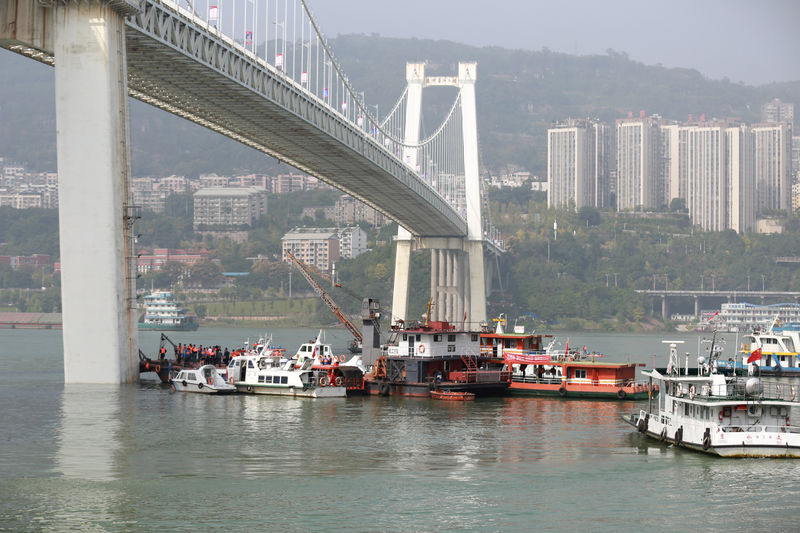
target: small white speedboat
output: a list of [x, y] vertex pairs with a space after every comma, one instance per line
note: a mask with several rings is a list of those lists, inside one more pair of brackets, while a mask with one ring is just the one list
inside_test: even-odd
[[236, 387], [226, 382], [213, 365], [205, 365], [195, 369], [183, 369], [174, 377], [170, 381], [177, 392], [191, 392], [207, 394], [223, 394], [236, 392]]

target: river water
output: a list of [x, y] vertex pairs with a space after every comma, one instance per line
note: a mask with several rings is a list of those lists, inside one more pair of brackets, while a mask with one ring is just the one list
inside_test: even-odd
[[[794, 531], [800, 494], [799, 461], [719, 459], [645, 439], [619, 418], [637, 409], [637, 403], [524, 398], [488, 398], [462, 404], [410, 398], [360, 397], [322, 400], [180, 394], [152, 379], [124, 386], [64, 386], [60, 331], [0, 330], [0, 452], [0, 531], [533, 531], [745, 530]], [[665, 335], [560, 333], [573, 346], [605, 353], [606, 360], [666, 364]], [[196, 332], [171, 335], [175, 341], [238, 346], [264, 332], [242, 329], [202, 328]], [[291, 350], [316, 335], [315, 330], [279, 329], [272, 331], [275, 341]], [[143, 332], [139, 339], [144, 352], [156, 354], [159, 333]], [[686, 340], [681, 351], [697, 352], [698, 335], [668, 334], [668, 338]], [[348, 341], [344, 330], [330, 330], [328, 339], [340, 353]], [[731, 334], [728, 343], [732, 350], [737, 340]]]

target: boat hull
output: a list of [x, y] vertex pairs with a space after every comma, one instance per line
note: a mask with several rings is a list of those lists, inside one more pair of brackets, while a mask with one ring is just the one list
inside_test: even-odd
[[239, 392], [250, 394], [278, 396], [313, 398], [338, 398], [347, 396], [347, 388], [332, 386], [326, 387], [312, 387], [304, 389], [299, 387], [279, 387], [260, 384], [251, 384], [236, 382], [235, 385]]
[[[622, 400], [626, 401], [647, 399], [651, 391], [646, 387], [639, 386], [635, 387], [600, 386], [584, 385], [571, 385], [512, 382], [508, 390], [510, 394], [524, 396], [547, 396], [551, 397], [615, 400]], [[653, 396], [657, 395], [657, 391], [654, 391]]]
[[195, 322], [179, 325], [150, 324], [149, 323], [139, 322], [138, 327], [139, 330], [166, 331], [196, 331], [200, 326]]
[[[364, 379], [364, 393], [369, 395], [392, 396], [392, 395], [418, 397], [431, 397], [431, 383], [425, 383], [393, 382], [384, 380]], [[504, 394], [508, 388], [509, 382], [471, 383], [459, 383], [441, 382], [436, 386], [443, 391], [468, 392], [480, 396], [495, 396]]]
[[173, 386], [177, 392], [197, 393], [204, 394], [232, 394], [237, 392], [235, 388], [223, 387], [225, 388], [211, 386], [200, 383], [188, 383], [184, 386], [182, 382], [172, 381]]
[[625, 422], [635, 427], [641, 434], [665, 444], [669, 444], [721, 457], [732, 458], [800, 458], [800, 434], [791, 432], [773, 432], [761, 431], [732, 433], [719, 430], [710, 432], [708, 442], [704, 445], [703, 434], [699, 433], [694, 435], [687, 434], [685, 438], [677, 436], [677, 429], [669, 427], [654, 420], [646, 425], [644, 431], [639, 425], [639, 414], [621, 416]]

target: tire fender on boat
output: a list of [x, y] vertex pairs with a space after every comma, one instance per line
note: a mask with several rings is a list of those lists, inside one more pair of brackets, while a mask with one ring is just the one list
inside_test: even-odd
[[682, 426], [676, 430], [675, 436], [674, 439], [676, 445], [680, 444], [682, 442], [682, 438], [683, 428]]
[[156, 373], [160, 373], [161, 369], [160, 365], [158, 364], [156, 364], [155, 367], [155, 371]]
[[246, 389], [248, 392], [252, 391], [252, 386], [248, 385], [246, 388]]
[[203, 389], [204, 386], [202, 382], [199, 382], [198, 385], [198, 389]]
[[182, 381], [182, 386], [185, 387], [187, 386], [187, 381], [185, 380]]
[[558, 390], [558, 392], [561, 397], [565, 397], [567, 394], [567, 389], [563, 386], [561, 386]]
[[659, 438], [660, 441], [665, 441], [667, 437], [667, 429], [668, 428], [664, 427], [661, 432]]
[[644, 418], [640, 418], [638, 421], [637, 426], [637, 430], [641, 433], [645, 433], [648, 425], [646, 417]]
[[710, 437], [711, 436], [708, 435], [704, 436], [702, 443], [703, 450], [708, 450], [710, 447]]
[[626, 398], [626, 393], [623, 389], [619, 388], [616, 394], [616, 395], [618, 399], [622, 400]]
[[388, 396], [390, 393], [390, 386], [389, 384], [384, 382], [380, 384], [379, 388], [379, 392], [381, 396]]

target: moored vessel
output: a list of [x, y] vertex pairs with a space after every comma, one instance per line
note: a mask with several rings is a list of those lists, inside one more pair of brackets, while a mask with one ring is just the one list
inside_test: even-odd
[[238, 391], [247, 393], [284, 396], [318, 398], [344, 397], [348, 393], [342, 378], [332, 370], [312, 368], [314, 360], [308, 359], [298, 366], [294, 359], [283, 359], [280, 354], [246, 353], [232, 358], [228, 366], [227, 373], [228, 382], [236, 387]]
[[236, 387], [226, 382], [213, 365], [205, 365], [194, 369], [181, 369], [170, 381], [176, 391], [209, 394], [227, 394], [236, 392]]
[[657, 368], [642, 373], [660, 387], [659, 397], [648, 400], [647, 407], [622, 418], [643, 434], [660, 441], [724, 457], [800, 457], [800, 426], [791, 425], [790, 412], [800, 401], [797, 385], [776, 380], [768, 382], [758, 377], [739, 377], [718, 373], [715, 363], [721, 353], [712, 348], [708, 361], [699, 355], [696, 371], [690, 372], [684, 367], [682, 374], [676, 346], [683, 341], [664, 341], [670, 343], [670, 361], [663, 374]]
[[479, 332], [459, 330], [445, 321], [427, 321], [408, 323], [398, 322], [393, 325], [387, 343], [382, 347], [381, 355], [372, 366], [372, 370], [364, 379], [365, 393], [384, 396], [395, 395], [430, 397], [433, 390], [442, 391], [470, 392], [479, 395], [496, 395], [504, 393], [510, 384], [511, 373], [480, 352]]
[[596, 360], [604, 355], [587, 351], [570, 350], [568, 341], [564, 351], [555, 350], [555, 339], [550, 335], [527, 333], [521, 328], [515, 328], [514, 332], [504, 332], [505, 320], [501, 315], [494, 331], [485, 330], [481, 335], [481, 352], [484, 356], [504, 362], [513, 373], [508, 393], [519, 395], [554, 396], [569, 398], [583, 398], [625, 400], [643, 399], [657, 391], [644, 382], [636, 380], [636, 368], [643, 364], [602, 362]]
[[138, 328], [144, 330], [177, 331], [193, 331], [198, 329], [198, 324], [192, 315], [188, 315], [188, 310], [175, 300], [171, 291], [155, 291], [143, 298], [145, 310], [138, 324]]

